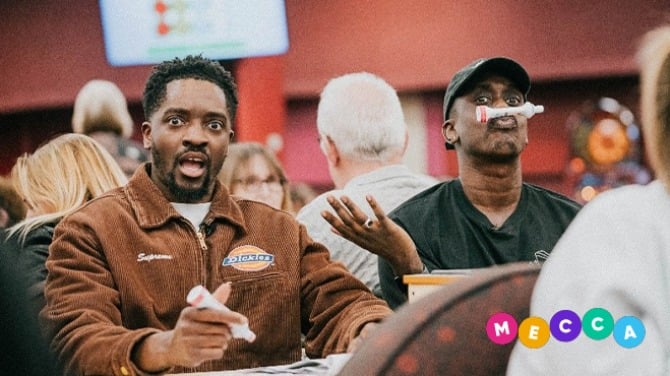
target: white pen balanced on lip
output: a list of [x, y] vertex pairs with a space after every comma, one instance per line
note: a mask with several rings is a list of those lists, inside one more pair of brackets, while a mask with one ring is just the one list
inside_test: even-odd
[[526, 102], [522, 105], [513, 107], [492, 108], [485, 106], [476, 106], [475, 113], [476, 117], [481, 123], [485, 123], [494, 118], [503, 117], [518, 114], [525, 116], [527, 118], [531, 118], [533, 115], [544, 112], [544, 106], [540, 105], [535, 105], [530, 102]]

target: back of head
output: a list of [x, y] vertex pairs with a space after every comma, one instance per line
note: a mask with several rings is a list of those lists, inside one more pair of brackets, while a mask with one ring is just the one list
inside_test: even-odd
[[126, 138], [130, 138], [133, 132], [133, 121], [128, 110], [126, 98], [120, 89], [113, 82], [102, 80], [91, 80], [84, 85], [80, 90], [75, 100], [73, 111], [72, 124], [73, 131], [77, 133], [89, 134], [100, 131], [105, 132], [111, 132]]
[[109, 153], [93, 139], [87, 136], [73, 133], [59, 136], [40, 147], [32, 154], [19, 157], [11, 172], [14, 186], [30, 207], [40, 209], [36, 215], [21, 222], [12, 228], [12, 233], [20, 230], [22, 234], [43, 223], [54, 221], [75, 210], [83, 204], [109, 190], [125, 184], [126, 176]]
[[385, 162], [404, 153], [407, 131], [403, 112], [400, 101], [396, 92], [389, 84], [379, 77], [367, 72], [362, 72], [344, 75], [330, 80], [324, 88], [321, 94], [317, 115], [317, 125], [320, 135], [329, 137], [335, 144], [342, 155], [351, 159], [365, 161], [378, 161]]
[[145, 119], [149, 119], [160, 106], [166, 95], [166, 87], [171, 81], [185, 79], [195, 79], [208, 81], [216, 85], [222, 89], [226, 97], [226, 102], [231, 120], [231, 124], [235, 116], [238, 104], [237, 87], [231, 74], [222, 65], [215, 61], [204, 58], [200, 55], [194, 56], [190, 55], [182, 59], [178, 58], [162, 63], [154, 67], [152, 72], [145, 85], [142, 102]]
[[670, 25], [665, 25], [657, 28], [647, 33], [638, 52], [637, 58], [640, 69], [641, 95], [641, 109], [642, 127], [645, 138], [645, 146], [651, 165], [660, 180], [664, 182], [666, 188], [670, 190], [670, 150], [668, 146], [670, 142]]

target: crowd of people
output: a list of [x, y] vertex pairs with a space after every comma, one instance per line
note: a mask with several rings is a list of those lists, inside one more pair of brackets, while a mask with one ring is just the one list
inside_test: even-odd
[[[231, 73], [216, 61], [193, 55], [162, 62], [149, 73], [142, 99], [141, 143], [132, 140], [133, 124], [122, 92], [112, 81], [94, 80], [86, 84], [75, 99], [71, 133], [60, 135], [17, 160], [9, 176], [0, 180], [1, 268], [4, 325], [20, 326], [3, 348], [2, 359], [15, 374], [135, 375], [228, 370], [277, 365], [356, 351], [387, 317], [408, 302], [402, 276], [444, 269], [475, 269], [521, 261], [543, 264], [530, 312], [543, 318], [566, 306], [584, 310], [601, 302], [618, 315], [641, 315], [654, 351], [633, 350], [611, 360], [612, 345], [583, 339], [566, 348], [554, 342], [539, 350], [516, 346], [510, 362], [509, 374], [606, 374], [625, 373], [666, 374], [670, 363], [667, 293], [670, 237], [663, 229], [670, 209], [667, 140], [670, 135], [670, 26], [650, 31], [639, 51], [643, 126], [647, 155], [659, 179], [646, 186], [623, 187], [600, 196], [583, 208], [566, 196], [523, 181], [521, 157], [528, 143], [528, 116], [518, 112], [480, 122], [475, 107], [506, 108], [527, 104], [532, 79], [520, 63], [503, 55], [477, 59], [454, 74], [445, 92], [442, 131], [447, 152], [457, 154], [459, 176], [444, 182], [412, 171], [402, 162], [410, 138], [397, 91], [382, 78], [366, 71], [336, 76], [325, 85], [319, 97], [316, 127], [334, 189], [318, 195], [309, 190], [301, 203], [278, 157], [261, 143], [234, 141], [233, 125], [238, 105], [237, 85]], [[190, 289], [201, 284], [229, 310], [194, 307], [186, 302]], [[233, 328], [246, 324], [256, 337], [241, 339]], [[24, 354], [31, 351], [41, 355], [37, 363]]]

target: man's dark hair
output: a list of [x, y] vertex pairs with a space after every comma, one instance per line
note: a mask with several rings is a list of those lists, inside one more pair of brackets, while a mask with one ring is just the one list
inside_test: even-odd
[[159, 108], [166, 95], [166, 87], [168, 83], [174, 80], [185, 79], [196, 79], [208, 81], [213, 83], [220, 87], [224, 92], [231, 121], [235, 118], [236, 111], [238, 103], [237, 92], [237, 87], [231, 73], [224, 68], [220, 63], [204, 58], [200, 55], [193, 56], [189, 55], [183, 59], [177, 58], [162, 63], [154, 67], [152, 72], [146, 83], [142, 102], [145, 119], [149, 119], [152, 114]]

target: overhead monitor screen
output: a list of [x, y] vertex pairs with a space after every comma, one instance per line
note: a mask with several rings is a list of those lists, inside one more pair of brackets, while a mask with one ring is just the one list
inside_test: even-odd
[[288, 50], [289, 44], [284, 0], [100, 0], [100, 6], [106, 56], [111, 66], [125, 66], [154, 64], [177, 57], [183, 57], [190, 54], [201, 54], [205, 57], [216, 60], [225, 60], [249, 57], [284, 54]]

